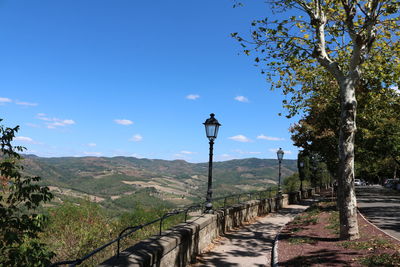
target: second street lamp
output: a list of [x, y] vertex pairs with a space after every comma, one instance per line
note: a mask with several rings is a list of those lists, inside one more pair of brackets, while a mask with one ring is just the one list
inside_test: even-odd
[[279, 163], [279, 173], [278, 190], [278, 194], [280, 198], [282, 194], [281, 187], [281, 165], [284, 153], [284, 152], [280, 147], [279, 150], [277, 152], [277, 156]]
[[206, 135], [209, 140], [210, 149], [209, 154], [209, 161], [208, 180], [207, 193], [206, 198], [205, 213], [211, 213], [213, 212], [212, 207], [212, 169], [213, 153], [213, 149], [214, 141], [217, 137], [219, 128], [221, 125], [215, 117], [215, 113], [211, 113], [209, 118], [203, 123], [205, 125]]
[[300, 193], [302, 196], [303, 192], [303, 188], [304, 172], [304, 163], [305, 162], [301, 161], [299, 163], [299, 170], [300, 186]]

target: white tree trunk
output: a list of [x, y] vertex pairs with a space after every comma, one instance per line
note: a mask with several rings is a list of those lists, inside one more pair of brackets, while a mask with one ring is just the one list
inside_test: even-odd
[[354, 184], [355, 173], [354, 172], [354, 143], [356, 128], [356, 111], [357, 103], [355, 95], [355, 85], [358, 79], [349, 75], [340, 81], [341, 107], [340, 133], [339, 138], [339, 161], [340, 159], [338, 186], [338, 196], [337, 203], [339, 208], [340, 224], [340, 239], [353, 240], [359, 238], [359, 235], [357, 219], [357, 207]]

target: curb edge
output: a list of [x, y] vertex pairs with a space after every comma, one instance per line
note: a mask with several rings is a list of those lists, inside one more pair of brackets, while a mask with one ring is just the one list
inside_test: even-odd
[[400, 239], [399, 238], [395, 237], [392, 235], [383, 230], [374, 224], [363, 215], [358, 207], [357, 208], [358, 214], [360, 214], [360, 215], [366, 222], [374, 227], [388, 236], [400, 242]]
[[271, 253], [272, 253], [271, 258], [271, 267], [278, 267], [279, 262], [278, 255], [278, 247], [279, 237], [281, 232], [286, 225], [285, 223], [279, 230], [276, 236], [275, 237], [272, 250]]

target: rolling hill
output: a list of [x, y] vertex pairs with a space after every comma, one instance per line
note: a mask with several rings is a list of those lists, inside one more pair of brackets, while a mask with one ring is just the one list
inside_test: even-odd
[[[85, 198], [98, 203], [102, 206], [116, 214], [130, 209], [136, 205], [163, 205], [167, 207], [173, 207], [185, 205], [203, 200], [206, 191], [208, 170], [208, 163], [191, 163], [181, 160], [170, 161], [153, 159], [140, 159], [132, 157], [72, 157], [44, 158], [31, 155], [24, 155], [24, 173], [28, 175], [43, 177], [41, 183], [50, 187], [56, 197], [56, 202]], [[214, 197], [252, 190], [261, 190], [277, 183], [278, 175], [277, 160], [250, 158], [213, 163], [213, 185]], [[282, 177], [290, 175], [296, 171], [296, 160], [284, 160], [282, 166]]]

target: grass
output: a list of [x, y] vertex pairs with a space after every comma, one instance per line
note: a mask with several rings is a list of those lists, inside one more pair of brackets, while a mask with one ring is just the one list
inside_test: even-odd
[[315, 239], [307, 237], [292, 237], [288, 239], [288, 242], [291, 244], [297, 245], [300, 244], [315, 244], [318, 242]]
[[375, 255], [368, 256], [361, 259], [360, 263], [366, 266], [379, 266], [383, 267], [400, 266], [400, 253], [398, 252], [396, 253], [390, 254], [386, 253]]
[[318, 223], [318, 220], [317, 215], [316, 215], [312, 213], [308, 214], [307, 213], [304, 215], [302, 215], [295, 218], [292, 223], [294, 225], [308, 225], [312, 224], [314, 225]]
[[383, 239], [373, 239], [375, 240], [367, 241], [345, 241], [340, 245], [344, 247], [344, 248], [361, 250], [364, 249], [372, 250], [381, 249], [396, 249], [396, 245], [395, 245], [387, 240]]
[[[400, 266], [400, 246], [396, 243], [384, 237], [376, 236], [375, 234], [363, 231], [362, 235], [362, 239], [349, 241], [342, 241], [337, 238], [329, 238], [336, 245], [338, 250], [345, 255], [347, 252], [358, 256], [352, 259], [348, 257], [344, 256], [345, 260], [349, 262], [357, 261], [357, 263], [366, 266], [377, 267], [396, 266]], [[294, 219], [290, 225], [286, 239], [289, 244], [299, 246], [309, 244], [315, 245], [320, 240], [313, 236], [304, 235], [296, 233], [304, 229], [315, 229], [311, 226], [305, 227], [306, 225], [315, 224], [321, 224], [316, 229], [321, 226], [327, 229], [331, 230], [332, 235], [339, 237], [340, 227], [339, 213], [334, 202], [325, 201], [317, 203], [312, 206], [302, 214]], [[331, 257], [337, 252], [332, 252], [332, 255], [328, 254], [317, 260], [318, 256], [314, 254], [324, 247], [323, 241], [320, 246], [316, 245], [314, 251], [310, 252], [309, 256], [300, 255], [290, 260], [301, 266], [310, 266], [316, 263], [324, 262], [325, 266], [329, 266], [337, 260]], [[310, 250], [309, 245], [306, 250]], [[329, 247], [334, 244], [330, 243]], [[325, 236], [318, 236], [323, 238]]]
[[328, 220], [328, 225], [324, 228], [331, 230], [333, 234], [338, 234], [340, 233], [340, 229], [339, 212], [337, 211], [331, 211], [330, 214], [330, 216]]
[[302, 228], [300, 227], [295, 227], [290, 229], [292, 233], [298, 232], [302, 230]]

